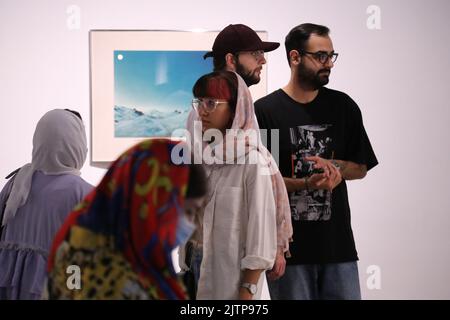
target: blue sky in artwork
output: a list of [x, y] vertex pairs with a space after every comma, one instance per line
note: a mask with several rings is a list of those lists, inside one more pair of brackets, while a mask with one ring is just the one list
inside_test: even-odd
[[190, 108], [190, 102], [192, 98], [192, 88], [196, 80], [202, 75], [211, 72], [213, 68], [212, 59], [203, 59], [204, 51], [119, 51], [114, 51], [114, 83], [115, 105], [138, 109], [144, 112], [151, 110], [167, 111]]

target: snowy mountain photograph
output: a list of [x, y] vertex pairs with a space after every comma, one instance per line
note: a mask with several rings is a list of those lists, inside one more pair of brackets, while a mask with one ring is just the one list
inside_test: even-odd
[[211, 59], [203, 60], [204, 51], [114, 51], [114, 131], [115, 137], [170, 137], [173, 131], [185, 127], [187, 117], [191, 109], [192, 88], [196, 80], [201, 76], [213, 70]]

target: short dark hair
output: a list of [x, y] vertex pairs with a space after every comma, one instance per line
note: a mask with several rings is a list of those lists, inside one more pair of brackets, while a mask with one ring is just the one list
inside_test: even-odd
[[[227, 66], [226, 55], [223, 55], [219, 56], [213, 56], [213, 71], [227, 71]], [[240, 53], [241, 52], [230, 52], [228, 53], [232, 54], [235, 61], [239, 61], [238, 60]]]
[[207, 180], [205, 171], [203, 167], [199, 164], [191, 164], [187, 166], [190, 168], [189, 175], [188, 184], [186, 194], [186, 198], [199, 198], [205, 196], [207, 191]]
[[222, 56], [213, 56], [213, 65], [214, 71], [221, 71], [226, 70], [226, 63], [225, 56], [221, 55]]
[[229, 106], [232, 112], [234, 113], [236, 109], [237, 99], [238, 85], [238, 81], [235, 73], [230, 71], [226, 71], [215, 71], [208, 74], [204, 75], [198, 79], [194, 85], [193, 90], [193, 94], [195, 98], [201, 97], [205, 97], [209, 94], [207, 92], [208, 88], [208, 84], [210, 80], [217, 79], [223, 79], [227, 85], [230, 92]]
[[305, 23], [297, 26], [292, 29], [288, 34], [285, 39], [285, 45], [286, 53], [289, 65], [290, 65], [290, 60], [289, 53], [293, 50], [304, 51], [307, 43], [311, 35], [311, 34], [315, 34], [319, 36], [328, 36], [330, 31], [328, 27], [321, 25], [314, 24], [310, 23]]

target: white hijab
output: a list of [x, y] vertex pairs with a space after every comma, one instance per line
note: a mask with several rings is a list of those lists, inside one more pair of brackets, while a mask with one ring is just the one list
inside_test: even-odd
[[7, 201], [3, 219], [2, 226], [6, 225], [9, 220], [14, 217], [17, 211], [27, 200], [31, 187], [32, 179], [34, 172], [38, 170], [47, 175], [52, 175], [71, 174], [80, 175], [80, 171], [86, 159], [87, 153], [87, 142], [84, 124], [80, 118], [71, 112], [61, 109], [56, 109], [46, 113], [39, 121], [34, 132], [33, 141], [32, 162], [27, 164], [20, 168], [14, 179], [13, 185]]

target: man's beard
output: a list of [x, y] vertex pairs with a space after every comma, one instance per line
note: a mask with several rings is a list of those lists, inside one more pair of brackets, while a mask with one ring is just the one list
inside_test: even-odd
[[249, 87], [260, 82], [260, 77], [256, 72], [256, 68], [253, 72], [247, 69], [241, 64], [237, 60], [236, 62], [236, 73], [238, 73], [243, 79], [248, 87]]
[[313, 90], [317, 90], [327, 84], [328, 84], [329, 80], [330, 68], [323, 68], [316, 72], [312, 70], [307, 68], [304, 63], [300, 63], [297, 68], [298, 80], [301, 85]]

